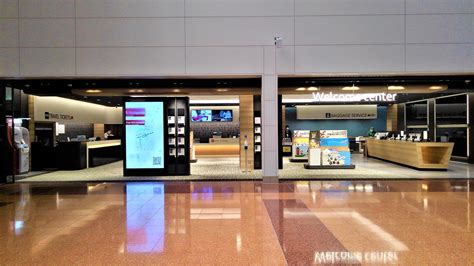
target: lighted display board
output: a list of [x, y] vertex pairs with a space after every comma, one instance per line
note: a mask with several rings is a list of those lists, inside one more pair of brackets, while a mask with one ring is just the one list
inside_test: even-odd
[[164, 138], [164, 106], [163, 102], [125, 102], [125, 119], [126, 153], [126, 169], [162, 169], [165, 167], [164, 158], [165, 153]]

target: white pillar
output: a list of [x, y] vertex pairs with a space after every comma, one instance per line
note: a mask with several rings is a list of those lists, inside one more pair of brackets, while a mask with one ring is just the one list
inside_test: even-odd
[[268, 46], [264, 48], [264, 73], [262, 77], [262, 146], [263, 153], [262, 158], [263, 179], [264, 183], [274, 183], [278, 182], [278, 103], [278, 90], [276, 70], [276, 46]]

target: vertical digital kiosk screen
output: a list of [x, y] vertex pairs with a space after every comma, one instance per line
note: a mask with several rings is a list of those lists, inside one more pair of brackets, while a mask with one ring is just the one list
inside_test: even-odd
[[162, 169], [165, 167], [164, 162], [165, 147], [164, 146], [164, 106], [163, 102], [126, 102], [125, 104], [126, 156], [126, 169]]

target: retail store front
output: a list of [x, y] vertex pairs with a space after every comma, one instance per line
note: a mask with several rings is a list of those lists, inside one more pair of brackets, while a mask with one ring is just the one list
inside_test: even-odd
[[224, 180], [261, 179], [261, 159], [257, 160], [253, 150], [261, 150], [261, 145], [254, 145], [254, 122], [260, 119], [260, 78], [246, 78], [240, 79], [213, 78], [209, 79], [139, 80], [53, 80], [34, 80], [12, 83], [7, 87], [19, 95], [13, 105], [24, 109], [20, 116], [18, 110], [8, 114], [7, 118], [18, 123], [8, 125], [8, 133], [20, 130], [27, 132], [23, 137], [17, 136], [9, 142], [11, 159], [9, 173], [10, 179], [19, 182], [48, 181], [112, 181], [135, 180]]
[[388, 77], [368, 78], [319, 78], [289, 77], [279, 79], [281, 99], [281, 138], [280, 148], [283, 155], [281, 161], [280, 179], [347, 178], [371, 179], [376, 178], [469, 178], [473, 160], [472, 134], [468, 126], [473, 118], [468, 111], [472, 107], [473, 101], [472, 86], [468, 77], [415, 77], [393, 78]]
[[[5, 114], [1, 138], [8, 140], [2, 151], [7, 159], [1, 166], [8, 175], [8, 182], [61, 181], [185, 180], [262, 180], [263, 138], [273, 134], [265, 134], [260, 93], [261, 77], [240, 78], [156, 79], [20, 80], [3, 83], [2, 97], [6, 100], [0, 111]], [[346, 179], [471, 178], [473, 171], [473, 133], [469, 126], [474, 118], [469, 112], [474, 104], [471, 77], [461, 76], [425, 77], [280, 77], [279, 84], [278, 132], [280, 180], [293, 179]]]

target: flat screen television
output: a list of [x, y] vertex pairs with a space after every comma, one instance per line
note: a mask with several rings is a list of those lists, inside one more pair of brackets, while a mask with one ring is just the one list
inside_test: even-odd
[[212, 120], [212, 111], [208, 109], [198, 110], [197, 109], [191, 111], [191, 116], [192, 122], [211, 122]]
[[233, 120], [233, 114], [232, 110], [220, 110], [200, 109], [193, 109], [195, 110], [191, 110], [191, 116], [192, 122], [232, 122]]
[[212, 110], [212, 121], [219, 122], [232, 122], [233, 120], [233, 114], [232, 110]]

